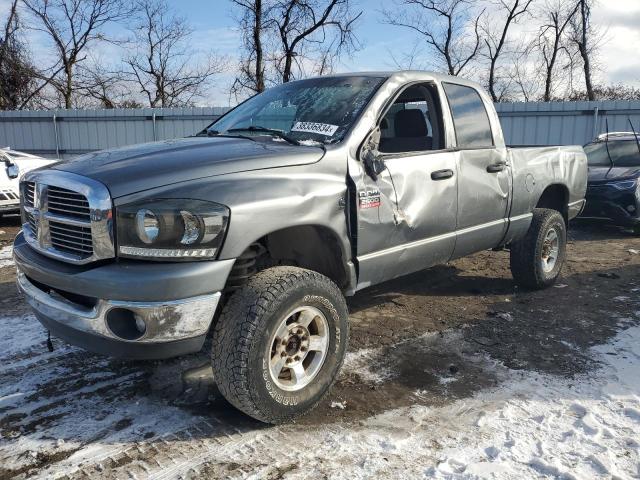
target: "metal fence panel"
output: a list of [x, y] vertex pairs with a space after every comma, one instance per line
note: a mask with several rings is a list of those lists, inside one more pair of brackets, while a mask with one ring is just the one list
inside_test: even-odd
[[[202, 107], [198, 108], [85, 110], [27, 111], [12, 111], [0, 112], [0, 147], [8, 147], [50, 157], [69, 157], [91, 151], [139, 143], [187, 136], [196, 133], [228, 110], [224, 107]], [[502, 103], [495, 105], [500, 117], [506, 140], [509, 145], [582, 145], [593, 139], [595, 135], [605, 132], [608, 124], [609, 131], [630, 131], [629, 118], [633, 121], [635, 130], [640, 132], [640, 101], [609, 101], [601, 102]]]
[[87, 152], [133, 144], [187, 136], [198, 132], [229, 109], [208, 106], [207, 108], [138, 109], [30, 111], [0, 112], [0, 147], [7, 147], [49, 157], [70, 157]]
[[495, 104], [508, 145], [584, 145], [598, 135], [607, 131], [631, 131], [629, 120], [633, 121], [633, 127], [638, 133], [640, 129], [640, 101], [616, 101], [584, 102], [549, 102], [507, 103]]

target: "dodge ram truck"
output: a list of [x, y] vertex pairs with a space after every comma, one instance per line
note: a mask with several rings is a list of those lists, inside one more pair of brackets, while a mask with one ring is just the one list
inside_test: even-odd
[[331, 388], [343, 361], [350, 336], [346, 296], [388, 280], [487, 249], [508, 249], [514, 281], [523, 288], [540, 289], [555, 283], [565, 258], [567, 223], [583, 210], [588, 165], [582, 147], [507, 148], [493, 103], [478, 84], [458, 78], [417, 71], [346, 74], [307, 79], [276, 86], [241, 103], [195, 136], [91, 153], [26, 174], [21, 181], [23, 227], [13, 246], [18, 285], [39, 320], [54, 336], [94, 352], [133, 359], [161, 359], [199, 351], [210, 337], [212, 369], [220, 392], [237, 408], [262, 422], [283, 423], [311, 410]]

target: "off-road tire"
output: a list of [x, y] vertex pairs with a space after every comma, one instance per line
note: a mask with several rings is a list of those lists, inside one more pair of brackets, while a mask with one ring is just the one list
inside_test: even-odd
[[[548, 287], [555, 283], [560, 273], [566, 254], [566, 243], [567, 233], [565, 221], [560, 212], [550, 209], [535, 208], [533, 212], [532, 222], [525, 236], [511, 245], [510, 252], [510, 268], [516, 284], [527, 289], [540, 289]], [[542, 266], [543, 247], [546, 236], [550, 229], [555, 229], [559, 240], [559, 250], [557, 259], [552, 271], [545, 271]]]
[[[212, 363], [215, 380], [222, 395], [234, 406], [248, 415], [263, 422], [277, 424], [289, 421], [312, 410], [322, 399], [334, 382], [345, 357], [349, 334], [348, 312], [345, 299], [338, 287], [328, 278], [316, 272], [296, 267], [280, 266], [261, 271], [250, 278], [245, 286], [233, 293], [225, 306], [213, 332]], [[311, 382], [300, 390], [292, 392], [280, 389], [271, 379], [265, 357], [265, 351], [280, 322], [291, 310], [304, 305], [318, 309], [323, 313], [328, 323], [329, 339], [328, 348], [322, 367]]]

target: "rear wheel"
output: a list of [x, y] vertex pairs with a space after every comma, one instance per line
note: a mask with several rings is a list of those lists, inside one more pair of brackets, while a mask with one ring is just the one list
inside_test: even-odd
[[315, 407], [333, 384], [345, 356], [349, 332], [347, 306], [341, 292], [331, 280], [319, 273], [295, 267], [274, 267], [262, 271], [250, 278], [247, 284], [231, 296], [214, 330], [212, 357], [213, 371], [220, 391], [231, 404], [252, 417], [268, 423], [282, 423], [305, 413]]
[[560, 273], [566, 254], [566, 225], [563, 217], [558, 211], [549, 209], [534, 209], [532, 221], [525, 237], [512, 244], [510, 252], [510, 265], [514, 279], [518, 285], [532, 289], [539, 289], [547, 287], [555, 283]]

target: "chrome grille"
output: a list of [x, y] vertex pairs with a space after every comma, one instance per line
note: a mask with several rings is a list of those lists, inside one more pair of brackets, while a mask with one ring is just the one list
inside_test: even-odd
[[49, 226], [52, 246], [58, 250], [68, 252], [85, 258], [92, 255], [93, 251], [91, 231], [90, 227], [86, 227], [70, 225], [64, 223], [51, 220]]
[[22, 196], [23, 231], [27, 242], [35, 249], [45, 255], [71, 263], [82, 264], [115, 256], [113, 241], [111, 199], [105, 186], [91, 179], [65, 172], [45, 170], [26, 174], [21, 186]]
[[35, 192], [35, 183], [33, 182], [25, 182], [24, 185], [24, 198], [25, 204], [29, 206], [33, 206], [34, 204]]
[[25, 215], [27, 222], [28, 226], [30, 229], [32, 236], [36, 236], [37, 229], [35, 219], [33, 214], [31, 213], [25, 213]]
[[53, 186], [49, 186], [47, 190], [48, 207], [48, 211], [54, 213], [90, 221], [90, 209], [88, 201], [84, 195], [62, 188]]

